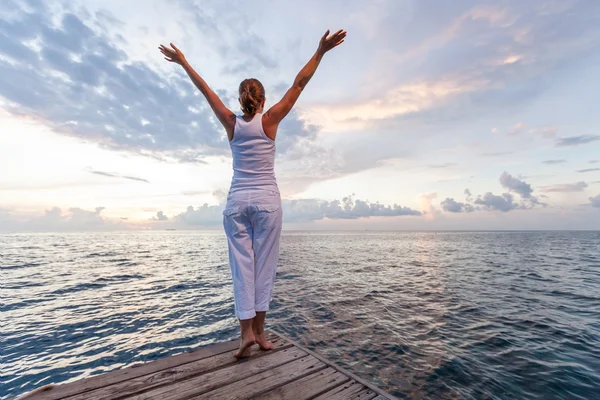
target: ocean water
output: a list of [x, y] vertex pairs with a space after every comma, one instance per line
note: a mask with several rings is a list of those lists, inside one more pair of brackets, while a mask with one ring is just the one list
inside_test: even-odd
[[[268, 324], [349, 370], [401, 398], [464, 399], [587, 399], [600, 397], [600, 232], [454, 232], [432, 233], [363, 232], [283, 232], [280, 262]], [[233, 314], [232, 293], [225, 238], [221, 232], [162, 232], [27, 234], [0, 234], [0, 398], [12, 397], [45, 384], [70, 381], [236, 337], [238, 326]]]

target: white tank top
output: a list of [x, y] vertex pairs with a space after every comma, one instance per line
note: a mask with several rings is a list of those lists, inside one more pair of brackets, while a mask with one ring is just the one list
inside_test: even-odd
[[263, 129], [262, 122], [262, 113], [256, 113], [251, 121], [247, 122], [241, 116], [237, 116], [234, 128], [233, 140], [230, 141], [230, 145], [233, 159], [233, 176], [229, 193], [231, 193], [242, 190], [255, 190], [260, 189], [273, 190], [279, 192], [274, 171], [274, 166], [276, 147], [274, 141], [267, 137]]

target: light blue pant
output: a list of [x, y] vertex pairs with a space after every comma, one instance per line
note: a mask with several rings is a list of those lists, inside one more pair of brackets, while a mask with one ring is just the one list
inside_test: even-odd
[[233, 281], [235, 309], [236, 317], [242, 320], [254, 318], [257, 311], [268, 311], [272, 293], [279, 253], [279, 242], [282, 225], [282, 210], [279, 192], [271, 190], [243, 190], [228, 195], [227, 204], [223, 213], [223, 222], [228, 242], [229, 260]]

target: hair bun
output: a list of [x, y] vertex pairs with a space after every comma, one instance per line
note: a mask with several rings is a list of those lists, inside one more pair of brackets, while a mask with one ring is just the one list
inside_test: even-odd
[[256, 114], [265, 98], [265, 92], [262, 83], [256, 79], [252, 78], [250, 79], [246, 79], [240, 83], [239, 92], [241, 108], [244, 113], [252, 115]]

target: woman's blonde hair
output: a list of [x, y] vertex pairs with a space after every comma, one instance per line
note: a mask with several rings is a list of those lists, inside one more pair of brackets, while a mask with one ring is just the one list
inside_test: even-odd
[[259, 109], [265, 98], [265, 91], [263, 85], [259, 80], [252, 78], [246, 79], [241, 82], [239, 88], [239, 95], [242, 111], [247, 114], [254, 115]]

